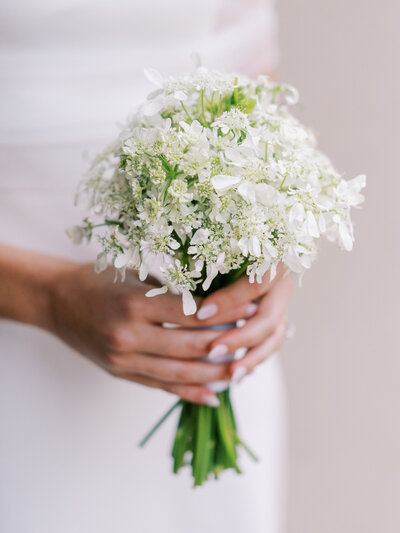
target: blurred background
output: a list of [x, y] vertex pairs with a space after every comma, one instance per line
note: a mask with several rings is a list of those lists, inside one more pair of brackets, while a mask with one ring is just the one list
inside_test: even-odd
[[283, 349], [289, 397], [290, 432], [289, 533], [397, 533], [400, 529], [400, 363], [398, 335], [399, 310], [400, 172], [399, 154], [400, 84], [399, 58], [400, 42], [400, 2], [393, 0], [374, 2], [339, 0], [335, 2], [279, 0], [281, 59], [280, 78], [294, 84], [300, 91], [302, 108], [297, 115], [316, 130], [321, 148], [327, 153], [347, 179], [361, 173], [367, 173], [366, 204], [355, 215], [356, 244], [352, 253], [342, 252], [326, 243], [311, 273], [304, 277], [303, 288], [297, 291], [291, 317], [297, 328], [296, 338]]

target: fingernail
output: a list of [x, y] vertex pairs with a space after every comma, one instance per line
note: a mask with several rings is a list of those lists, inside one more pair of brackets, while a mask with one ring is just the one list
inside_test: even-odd
[[200, 320], [205, 320], [213, 316], [217, 313], [218, 309], [218, 305], [211, 303], [213, 304], [208, 304], [203, 307], [199, 310], [197, 314], [197, 318]]
[[250, 303], [247, 307], [246, 312], [246, 316], [249, 317], [253, 316], [257, 311], [258, 307], [258, 305], [254, 303]]
[[238, 366], [234, 371], [231, 378], [231, 381], [235, 383], [239, 383], [244, 376], [246, 375], [247, 371], [247, 369], [243, 366]]
[[218, 344], [212, 348], [208, 354], [208, 358], [211, 360], [217, 359], [222, 356], [226, 355], [228, 352], [228, 348], [226, 345], [222, 344]]
[[208, 406], [213, 407], [218, 407], [219, 405], [219, 401], [217, 397], [211, 394], [204, 394], [202, 397], [203, 402], [207, 404]]

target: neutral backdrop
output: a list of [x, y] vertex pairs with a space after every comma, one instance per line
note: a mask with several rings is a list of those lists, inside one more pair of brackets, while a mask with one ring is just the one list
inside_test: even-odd
[[362, 210], [355, 212], [356, 244], [351, 254], [330, 245], [323, 246], [313, 270], [305, 275], [303, 287], [297, 291], [291, 316], [297, 327], [296, 338], [284, 348], [284, 362], [288, 385], [290, 425], [289, 533], [398, 533], [400, 529], [400, 368], [399, 334], [400, 330], [399, 296], [400, 232], [400, 81], [399, 62], [400, 40], [400, 2], [396, 0], [369, 2], [362, 0], [338, 0], [331, 2], [316, 0], [280, 0], [281, 78], [296, 85], [301, 93], [302, 108], [298, 115], [318, 133], [320, 145], [348, 179], [362, 172], [367, 174], [366, 202]]

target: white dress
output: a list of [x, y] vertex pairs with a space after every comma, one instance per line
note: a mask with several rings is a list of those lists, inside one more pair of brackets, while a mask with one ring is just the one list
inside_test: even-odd
[[[156, 419], [174, 402], [172, 395], [113, 378], [48, 333], [3, 319], [0, 324], [0, 533], [216, 533], [279, 533], [282, 529], [285, 458], [285, 408], [280, 366], [275, 356], [233, 390], [240, 430], [262, 461], [256, 465], [244, 455], [241, 459], [244, 475], [227, 472], [220, 480], [192, 490], [188, 471], [178, 476], [171, 474], [170, 450], [176, 419], [169, 421], [142, 450], [136, 445]], [[39, 0], [2, 0], [0, 7], [0, 241], [84, 261], [95, 258], [95, 248], [73, 247], [65, 235], [65, 227], [80, 221], [81, 214], [73, 206], [73, 193], [86, 165], [83, 152], [93, 153], [115, 136], [118, 124], [151, 88], [141, 72], [148, 65], [167, 73], [191, 68], [190, 53], [199, 51], [208, 65], [229, 70], [276, 68], [275, 21], [273, 6], [262, 2], [195, 0]]]

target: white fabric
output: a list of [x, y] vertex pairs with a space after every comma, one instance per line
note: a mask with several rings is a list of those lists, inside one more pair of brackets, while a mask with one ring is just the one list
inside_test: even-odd
[[[285, 409], [279, 360], [275, 357], [236, 387], [233, 393], [241, 431], [262, 461], [257, 465], [242, 456], [243, 476], [228, 472], [218, 481], [193, 491], [188, 474], [172, 476], [169, 452], [176, 419], [168, 423], [142, 451], [137, 446], [139, 439], [174, 400], [170, 395], [111, 377], [54, 338], [41, 331], [4, 320], [0, 322], [0, 529], [1, 533], [151, 533], [160, 532], [182, 533], [225, 532], [277, 533], [281, 531], [285, 456]], [[200, 52], [210, 66], [243, 69], [261, 41], [265, 40], [264, 67], [276, 68], [275, 21], [272, 5], [243, 6], [239, 0], [223, 5], [222, 1], [154, 0], [40, 0], [1, 0], [0, 15], [0, 241], [82, 260], [94, 260], [95, 247], [73, 247], [64, 234], [65, 227], [80, 220], [81, 214], [73, 208], [73, 193], [86, 165], [82, 153], [96, 151], [117, 133], [116, 126], [151, 87], [142, 74], [144, 66], [153, 66], [167, 73], [190, 67], [190, 52]], [[223, 24], [222, 12], [234, 13], [228, 24]]]

